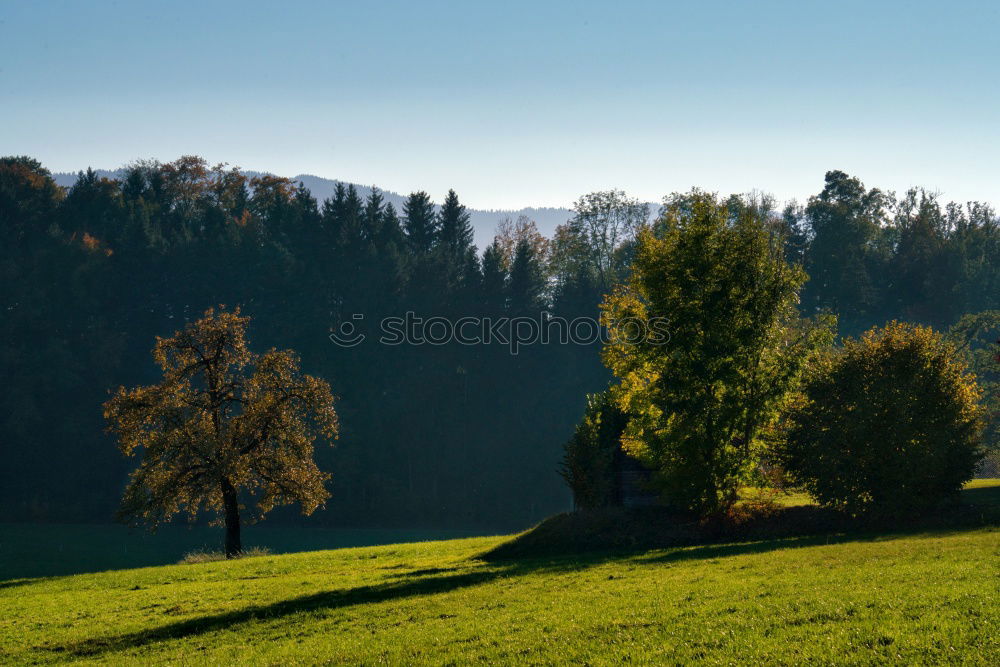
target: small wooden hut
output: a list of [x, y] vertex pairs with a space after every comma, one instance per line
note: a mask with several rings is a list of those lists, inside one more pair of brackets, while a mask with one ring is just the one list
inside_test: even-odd
[[616, 483], [615, 504], [619, 506], [634, 507], [654, 505], [660, 501], [657, 493], [650, 489], [650, 480], [653, 472], [633, 457], [627, 454], [619, 448], [615, 457], [615, 471]]

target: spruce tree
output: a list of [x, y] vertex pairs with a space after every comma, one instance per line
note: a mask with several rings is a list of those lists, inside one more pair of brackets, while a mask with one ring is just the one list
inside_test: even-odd
[[544, 301], [545, 280], [540, 259], [535, 248], [527, 239], [521, 239], [516, 246], [510, 269], [510, 275], [508, 283], [509, 307], [512, 313], [519, 315], [533, 314], [543, 307]]
[[473, 236], [473, 229], [470, 222], [470, 217], [465, 206], [461, 204], [454, 190], [449, 190], [438, 217], [439, 225], [439, 244], [448, 261], [457, 266], [465, 261], [468, 250], [472, 248]]
[[326, 236], [330, 245], [334, 248], [339, 248], [342, 244], [345, 213], [345, 207], [347, 196], [347, 191], [343, 183], [337, 183], [332, 196], [324, 200], [322, 208], [322, 222]]
[[429, 196], [425, 191], [411, 193], [404, 204], [404, 227], [410, 248], [415, 254], [424, 255], [431, 251], [438, 239], [438, 221], [434, 211], [434, 205]]
[[357, 247], [361, 246], [366, 235], [364, 228], [364, 203], [355, 186], [352, 184], [347, 187], [347, 195], [344, 204], [344, 230], [347, 236], [349, 243]]
[[365, 201], [362, 227], [365, 238], [377, 245], [378, 241], [381, 236], [381, 229], [383, 222], [383, 216], [384, 198], [377, 188], [373, 187], [369, 196]]
[[503, 251], [498, 241], [494, 240], [492, 244], [487, 247], [483, 254], [482, 265], [481, 298], [484, 309], [488, 312], [499, 312], [505, 309], [506, 301], [506, 289], [507, 271], [504, 260]]
[[391, 201], [383, 206], [381, 217], [381, 224], [379, 228], [379, 234], [376, 240], [376, 246], [381, 249], [392, 246], [397, 251], [401, 251], [405, 241], [405, 235], [397, 212]]

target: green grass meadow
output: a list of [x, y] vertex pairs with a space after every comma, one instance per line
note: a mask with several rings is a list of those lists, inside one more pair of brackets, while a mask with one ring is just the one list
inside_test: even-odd
[[[486, 537], [309, 552], [190, 565], [174, 565], [35, 579], [14, 579], [0, 583], [0, 662], [18, 664], [62, 662], [213, 664], [225, 663], [288, 664], [338, 663], [357, 664], [579, 663], [834, 664], [1000, 664], [1000, 526], [830, 535], [671, 548], [613, 554], [568, 554], [555, 558], [490, 559], [482, 557], [509, 537]], [[997, 502], [1000, 480], [978, 482], [972, 492]]]
[[[0, 524], [0, 581], [7, 579], [71, 574], [177, 563], [188, 552], [217, 551], [222, 548], [223, 528], [209, 526], [165, 525], [154, 533], [115, 524]], [[244, 546], [265, 548], [274, 553], [284, 553], [434, 540], [443, 540], [488, 534], [477, 530], [419, 529], [336, 529], [301, 526], [276, 526], [263, 523], [244, 527]]]

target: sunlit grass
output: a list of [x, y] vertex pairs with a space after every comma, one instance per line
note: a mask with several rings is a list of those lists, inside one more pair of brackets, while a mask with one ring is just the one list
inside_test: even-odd
[[[784, 507], [796, 507], [816, 504], [815, 499], [806, 492], [794, 489], [771, 491], [773, 490], [751, 487], [745, 487], [740, 495], [742, 500], [752, 500], [771, 499], [778, 505]], [[964, 489], [1000, 488], [1000, 479], [976, 479], [966, 483]]]
[[861, 538], [844, 537], [806, 538], [657, 550], [613, 557], [578, 554], [543, 560], [487, 562], [476, 557], [506, 538], [479, 538], [305, 553], [0, 583], [0, 663], [88, 660], [118, 662], [228, 663], [248, 661], [273, 664], [326, 662], [356, 664], [576, 662], [605, 663], [624, 661], [685, 663], [701, 659], [713, 663], [941, 663], [997, 664], [1000, 658], [1000, 529], [983, 528]]
[[770, 501], [781, 507], [792, 507], [810, 505], [815, 504], [815, 500], [807, 493], [799, 490], [774, 490], [762, 488], [750, 487], [746, 487], [740, 493], [740, 498], [743, 502], [766, 501]]
[[[187, 553], [184, 556], [179, 562], [181, 564], [195, 564], [222, 561], [227, 559], [226, 554], [222, 551], [195, 550]], [[256, 547], [245, 548], [239, 555], [238, 558], [250, 558], [266, 556], [271, 554], [270, 550], [266, 548]]]

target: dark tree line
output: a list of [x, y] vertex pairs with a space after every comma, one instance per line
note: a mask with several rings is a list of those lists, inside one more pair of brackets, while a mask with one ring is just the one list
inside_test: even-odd
[[[599, 359], [599, 345], [533, 345], [512, 356], [507, 345], [381, 345], [378, 322], [410, 311], [419, 316], [596, 316], [598, 303], [628, 269], [637, 226], [649, 216], [642, 205], [616, 192], [590, 194], [577, 202], [577, 215], [547, 240], [526, 220], [504, 221], [493, 243], [481, 251], [473, 246], [469, 218], [454, 191], [437, 207], [426, 192], [413, 193], [398, 211], [376, 192], [363, 200], [351, 186], [339, 186], [332, 198], [320, 203], [301, 185], [274, 176], [250, 176], [187, 156], [171, 163], [139, 162], [128, 167], [120, 180], [107, 180], [87, 170], [68, 191], [54, 184], [48, 171], [31, 158], [0, 158], [0, 376], [5, 384], [0, 395], [0, 519], [105, 520], [113, 515], [133, 462], [122, 460], [104, 427], [100, 408], [110, 388], [155, 382], [148, 349], [155, 335], [166, 336], [217, 304], [240, 306], [252, 319], [252, 338], [262, 351], [272, 346], [298, 350], [304, 372], [327, 379], [339, 397], [340, 437], [336, 449], [317, 451], [319, 468], [334, 472], [327, 509], [312, 521], [340, 525], [478, 525], [517, 527], [569, 506], [570, 499], [557, 474], [563, 445], [585, 408], [585, 393], [603, 390], [610, 378]], [[1000, 308], [1000, 227], [995, 213], [983, 204], [947, 205], [919, 190], [896, 199], [839, 172], [831, 172], [820, 195], [770, 215], [786, 236], [786, 253], [809, 273], [800, 308], [810, 314], [825, 308], [839, 313], [845, 334], [894, 318], [948, 326], [965, 313]], [[335, 345], [328, 337], [349, 322], [368, 338], [352, 348]]]
[[859, 180], [839, 171], [827, 172], [824, 189], [803, 207], [790, 205], [783, 211], [782, 222], [788, 232], [788, 257], [803, 264], [810, 278], [803, 290], [802, 305], [805, 310], [829, 309], [839, 315], [842, 333], [855, 335], [872, 325], [895, 319], [947, 328], [965, 314], [993, 309], [1000, 300], [1000, 221], [992, 207], [980, 202], [943, 204], [936, 194], [915, 188], [900, 196], [865, 187]]

